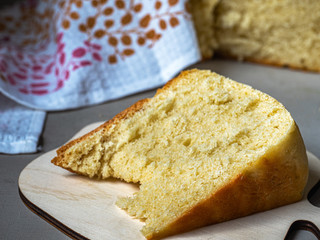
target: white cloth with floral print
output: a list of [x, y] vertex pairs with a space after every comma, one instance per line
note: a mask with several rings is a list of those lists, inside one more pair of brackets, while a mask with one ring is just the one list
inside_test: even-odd
[[[90, 1], [78, 0], [48, 0], [44, 1], [28, 0], [0, 10], [0, 94], [2, 94], [0, 104], [0, 152], [7, 153], [14, 153], [33, 152], [37, 151], [37, 142], [43, 126], [46, 111], [65, 110], [92, 105], [161, 86], [185, 67], [200, 60], [200, 55], [191, 16], [188, 12], [185, 0], [144, 1], [140, 0], [94, 0]], [[27, 119], [30, 124], [25, 124]], [[6, 98], [12, 100], [2, 100]]]
[[17, 103], [8, 98], [5, 97], [0, 94], [0, 151], [11, 154], [22, 153], [31, 153], [41, 149], [39, 149], [38, 140], [42, 130], [46, 114], [44, 111], [38, 110], [32, 110]]

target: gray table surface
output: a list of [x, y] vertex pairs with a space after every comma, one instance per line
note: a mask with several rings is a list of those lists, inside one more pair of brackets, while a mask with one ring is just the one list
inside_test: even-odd
[[[87, 125], [95, 122], [108, 120], [118, 113], [142, 98], [154, 96], [155, 90], [152, 90], [110, 102], [80, 109], [67, 111], [53, 112], [48, 113], [41, 139], [42, 151], [34, 154], [28, 154], [10, 155], [0, 154], [0, 239], [45, 239], [50, 240], [65, 239], [69, 238], [28, 209], [20, 199], [18, 191], [18, 180], [20, 172], [24, 169], [27, 164], [44, 153], [54, 149], [60, 146], [70, 139], [74, 134]], [[320, 159], [320, 74], [291, 70], [240, 62], [221, 60], [211, 60], [190, 66], [189, 68], [210, 69], [230, 78], [250, 85], [255, 88], [263, 91], [274, 97], [284, 104], [298, 124], [308, 150]], [[301, 234], [302, 238], [307, 239], [315, 239], [309, 234]]]

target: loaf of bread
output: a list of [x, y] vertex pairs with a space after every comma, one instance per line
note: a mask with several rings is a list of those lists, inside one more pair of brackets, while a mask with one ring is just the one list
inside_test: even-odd
[[[314, 0], [308, 0], [304, 1], [296, 0], [277, 0], [267, 1], [245, 0], [191, 0], [192, 10], [201, 50], [204, 57], [212, 56], [213, 51], [221, 55], [234, 58], [256, 62], [314, 71], [320, 71], [320, 1]], [[203, 24], [203, 21], [210, 21], [210, 23]], [[211, 16], [211, 19], [208, 17], [203, 18], [202, 16]], [[209, 40], [212, 36], [213, 40]]]
[[66, 144], [57, 150], [57, 155], [51, 162], [73, 172], [95, 178], [104, 179], [112, 177], [140, 184], [140, 189], [136, 194], [118, 200], [117, 205], [131, 215], [146, 222], [141, 232], [148, 239], [156, 239], [194, 229], [199, 227], [232, 219], [292, 203], [301, 199], [308, 175], [308, 166], [305, 146], [296, 124], [284, 106], [268, 95], [245, 85], [206, 70], [190, 70], [181, 73], [178, 77], [170, 81], [151, 98], [140, 101], [91, 132]]
[[189, 2], [191, 7], [190, 8], [194, 23], [197, 34], [197, 38], [199, 43], [200, 50], [203, 58], [208, 59], [212, 57], [214, 53], [214, 51], [218, 46], [216, 40], [214, 28], [214, 16], [213, 11], [220, 0], [190, 0]]

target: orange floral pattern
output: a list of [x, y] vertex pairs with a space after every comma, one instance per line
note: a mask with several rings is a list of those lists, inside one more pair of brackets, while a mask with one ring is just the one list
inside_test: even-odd
[[[19, 48], [28, 48], [36, 51], [40, 51], [47, 47], [48, 41], [50, 41], [50, 36], [54, 31], [53, 27], [54, 27], [51, 23], [54, 18], [55, 11], [48, 6], [40, 10], [36, 8], [36, 3], [33, 1], [28, 1], [20, 3], [22, 5], [18, 5], [14, 11], [5, 11], [0, 14], [0, 46], [6, 42], [9, 42]], [[11, 39], [10, 36], [21, 36], [16, 39]], [[51, 2], [54, 4], [56, 1]]]
[[82, 68], [86, 68], [99, 62], [103, 62], [113, 66], [135, 55], [142, 48], [150, 49], [171, 29], [175, 29], [184, 21], [192, 21], [184, 0], [159, 0], [153, 1], [131, 0], [38, 0], [28, 0], [12, 10], [0, 15], [0, 81], [15, 87], [18, 92], [22, 94], [43, 95], [58, 91], [64, 86], [66, 81]]
[[[143, 1], [138, 2], [133, 0], [127, 1], [121, 0], [117, 0], [113, 2], [106, 0], [94, 0], [90, 1], [91, 7], [95, 10], [94, 14], [86, 17], [85, 19], [81, 18], [81, 10], [84, 6], [83, 1], [78, 0], [74, 1], [62, 1], [59, 5], [63, 13], [63, 18], [61, 22], [61, 27], [69, 30], [72, 24], [76, 23], [80, 32], [86, 34], [89, 42], [95, 39], [100, 40], [106, 39], [106, 44], [113, 48], [113, 52], [107, 58], [110, 65], [118, 62], [119, 58], [123, 60], [135, 53], [134, 46], [134, 42], [139, 46], [147, 45], [151, 48], [162, 36], [162, 32], [171, 27], [173, 28], [179, 26], [179, 16], [190, 20], [190, 16], [185, 9], [172, 11], [172, 7], [178, 4], [179, 0], [168, 0], [168, 6], [165, 10], [162, 1], [158, 0], [154, 2], [153, 11], [143, 12], [144, 8]], [[152, 26], [152, 22], [157, 22], [158, 28]], [[138, 13], [139, 18], [135, 19]]]

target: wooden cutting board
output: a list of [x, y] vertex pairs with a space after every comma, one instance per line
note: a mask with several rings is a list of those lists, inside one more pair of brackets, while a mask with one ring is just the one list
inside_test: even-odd
[[[73, 174], [59, 167], [53, 165], [50, 161], [55, 155], [55, 151], [51, 151], [32, 161], [21, 173], [19, 179], [19, 185], [20, 195], [25, 204], [33, 211], [40, 216], [71, 237], [77, 239], [104, 239], [113, 240], [144, 239], [140, 231], [143, 225], [139, 220], [131, 218], [123, 211], [115, 206], [115, 202], [118, 197], [130, 195], [138, 190], [138, 186], [115, 180], [99, 181], [93, 180]], [[290, 226], [297, 220], [307, 220], [313, 222], [316, 226], [320, 226], [320, 208], [313, 206], [307, 199], [307, 194], [320, 179], [320, 161], [312, 154], [308, 152], [310, 174], [304, 197], [300, 202], [257, 214], [202, 228], [183, 234], [173, 236], [167, 239], [242, 239], [284, 239]], [[305, 228], [311, 231], [319, 231], [312, 225], [306, 225], [304, 221], [299, 221], [293, 226]], [[81, 136], [101, 124], [97, 123], [88, 126], [80, 131], [75, 137]]]

